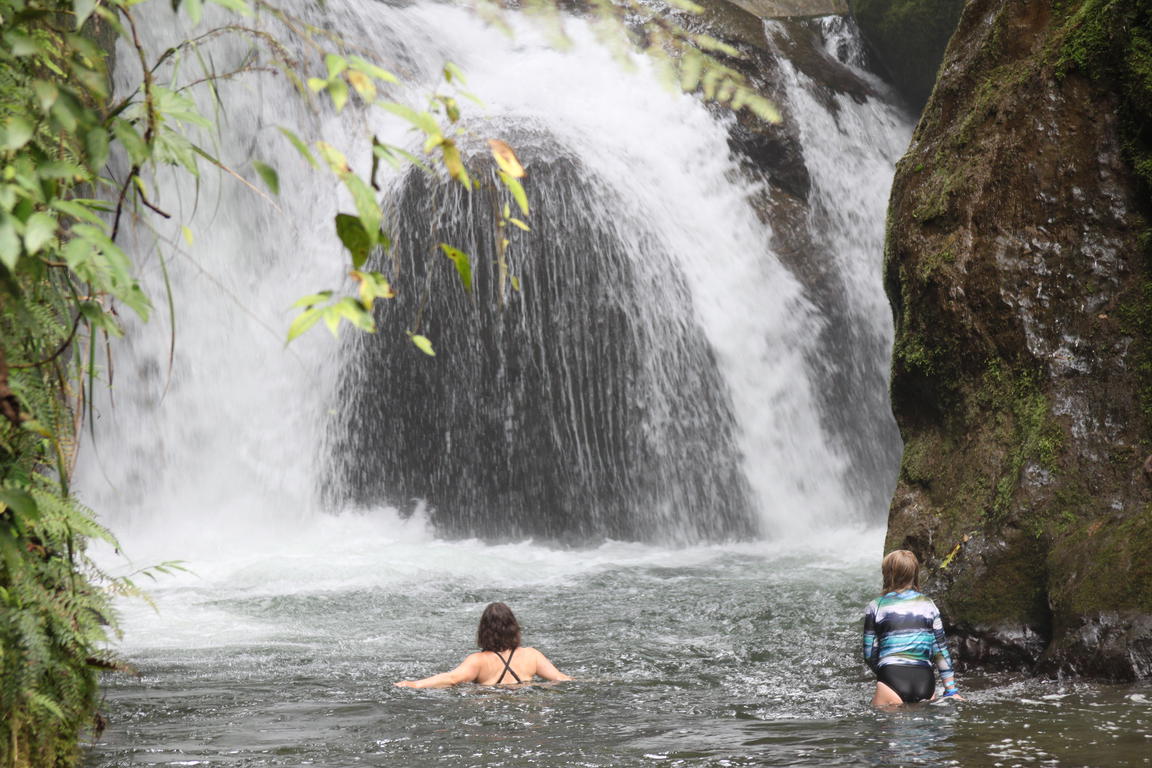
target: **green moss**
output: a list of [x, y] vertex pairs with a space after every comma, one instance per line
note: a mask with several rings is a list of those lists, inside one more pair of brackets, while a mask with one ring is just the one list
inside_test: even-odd
[[956, 260], [955, 254], [950, 248], [946, 248], [938, 252], [927, 255], [921, 258], [917, 265], [917, 272], [921, 280], [927, 281], [943, 269], [954, 264]]
[[1051, 556], [1052, 562], [1073, 561], [1077, 564], [1077, 577], [1063, 584], [1054, 585], [1054, 602], [1062, 613], [1084, 614], [1102, 611], [1131, 611], [1152, 612], [1152, 509], [1146, 507], [1127, 517], [1099, 518], [1070, 527], [1057, 543]]
[[908, 372], [916, 373], [926, 377], [934, 376], [938, 371], [941, 354], [939, 349], [927, 345], [922, 337], [914, 333], [908, 332], [900, 335], [895, 345], [893, 353], [894, 359]]
[[1008, 373], [1005, 365], [1000, 360], [991, 360], [985, 372], [983, 385], [974, 402], [976, 410], [971, 417], [980, 419], [980, 412], [1008, 415], [1010, 423], [1004, 444], [1008, 446], [1004, 468], [996, 483], [996, 492], [989, 512], [995, 519], [1001, 519], [1009, 512], [1024, 469], [1030, 462], [1050, 473], [1058, 470], [1057, 462], [1064, 445], [1063, 429], [1052, 420], [1050, 404], [1047, 397], [1040, 389], [1033, 374], [1027, 371]]
[[1152, 194], [1152, 0], [1084, 0], [1059, 4], [1062, 23], [1055, 54], [1058, 72], [1078, 71], [1118, 96], [1124, 153], [1141, 181], [1145, 198]]
[[1002, 623], [1024, 623], [1044, 635], [1050, 631], [1050, 615], [1047, 603], [1047, 570], [1044, 549], [1038, 541], [1029, 537], [1019, 536], [1008, 541], [1008, 546], [999, 549], [987, 556], [986, 567], [978, 572], [968, 569], [963, 571], [949, 592], [948, 605], [952, 620], [978, 626], [992, 626]]
[[948, 210], [950, 200], [954, 193], [959, 176], [958, 172], [941, 163], [934, 168], [929, 178], [917, 192], [918, 198], [917, 204], [913, 211], [913, 217], [921, 223], [944, 217]]

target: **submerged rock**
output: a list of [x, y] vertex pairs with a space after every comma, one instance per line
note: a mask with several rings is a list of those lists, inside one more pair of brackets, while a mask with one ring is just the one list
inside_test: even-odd
[[973, 0], [968, 2], [908, 154], [900, 163], [892, 193], [886, 259], [886, 283], [897, 327], [891, 384], [893, 407], [906, 444], [898, 488], [890, 510], [888, 545], [916, 550], [928, 566], [939, 602], [959, 637], [961, 658], [975, 662], [1123, 678], [1152, 675], [1152, 489], [1142, 467], [1152, 448], [1152, 275], [1149, 268], [1148, 201], [1124, 152], [1125, 138], [1118, 114], [1122, 99], [1107, 82], [1091, 80], [1069, 63], [1068, 49], [1085, 17], [1081, 3], [1058, 4], [1041, 0]]

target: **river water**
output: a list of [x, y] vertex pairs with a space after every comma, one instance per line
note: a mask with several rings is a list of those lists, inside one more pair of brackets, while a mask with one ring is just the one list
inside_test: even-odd
[[[958, 675], [966, 701], [916, 706], [900, 712], [874, 712], [869, 705], [872, 685], [859, 656], [860, 613], [877, 588], [879, 531], [844, 532], [809, 547], [757, 544], [679, 549], [612, 543], [588, 550], [553, 550], [529, 543], [501, 545], [437, 541], [413, 523], [344, 516], [281, 544], [275, 557], [244, 551], [221, 555], [154, 589], [159, 613], [139, 604], [127, 608], [124, 653], [140, 674], [106, 677], [104, 711], [111, 724], [87, 754], [86, 765], [319, 766], [897, 766], [1110, 766], [1147, 765], [1152, 754], [1152, 688]], [[539, 648], [576, 681], [508, 690], [466, 685], [450, 690], [398, 690], [393, 681], [445, 671], [471, 651], [479, 613], [495, 599], [509, 602], [525, 629], [525, 643]]]
[[[508, 335], [484, 378], [465, 366], [491, 363], [482, 346], [453, 355], [452, 344], [471, 337], [470, 304], [445, 308], [429, 331], [443, 353], [432, 362], [392, 335], [336, 343], [317, 331], [283, 348], [295, 298], [346, 281], [347, 260], [331, 236], [331, 215], [349, 205], [334, 180], [312, 175], [275, 131], [280, 125], [351, 148], [370, 130], [398, 145], [412, 140], [395, 122], [306, 109], [282, 81], [240, 78], [221, 84], [224, 161], [250, 175], [252, 156], [274, 162], [286, 192], [274, 208], [222, 174], [205, 173], [196, 186], [163, 174], [153, 181], [167, 205], [192, 217], [193, 243], [172, 247], [164, 269], [141, 236], [141, 279], [155, 298], [171, 283], [176, 302], [115, 346], [115, 394], [96, 399], [95, 441], [82, 447], [78, 492], [120, 536], [136, 564], [182, 559], [191, 570], [149, 584], [156, 606], [124, 602], [122, 655], [139, 672], [105, 677], [106, 731], [92, 742], [85, 765], [387, 766], [854, 765], [1144, 765], [1152, 754], [1152, 689], [959, 674], [967, 700], [879, 714], [869, 708], [871, 681], [858, 657], [861, 610], [877, 590], [883, 519], [900, 449], [884, 390], [893, 328], [880, 281], [885, 205], [894, 165], [911, 136], [911, 120], [861, 63], [853, 28], [841, 21], [808, 28], [827, 47], [819, 68], [791, 64], [797, 29], [768, 23], [764, 43], [779, 52], [776, 89], [811, 187], [805, 200], [773, 197], [792, 222], [765, 221], [749, 202], [767, 189], [729, 154], [731, 120], [660, 86], [642, 60], [626, 72], [583, 22], [567, 21], [574, 49], [563, 55], [520, 21], [511, 40], [450, 3], [333, 0], [323, 5], [287, 3], [318, 24], [332, 23], [403, 76], [410, 87], [389, 96], [419, 105], [449, 59], [460, 65], [487, 106], [468, 119], [473, 137], [497, 136], [525, 149], [535, 228], [567, 227], [534, 253], [565, 265], [562, 275], [531, 271], [532, 248], [522, 251], [525, 296], [555, 296], [550, 313], [512, 302]], [[520, 689], [397, 690], [393, 681], [446, 670], [469, 652], [481, 608], [496, 599], [512, 605], [526, 635], [576, 681]], [[146, 46], [160, 52], [183, 34], [162, 10], [140, 21]], [[812, 78], [836, 66], [864, 85], [847, 95]], [[387, 202], [419, 199], [399, 174], [383, 182]], [[220, 39], [211, 56], [223, 70], [249, 53]], [[96, 553], [113, 574], [133, 571], [113, 552]], [[440, 210], [404, 220], [425, 227]]]

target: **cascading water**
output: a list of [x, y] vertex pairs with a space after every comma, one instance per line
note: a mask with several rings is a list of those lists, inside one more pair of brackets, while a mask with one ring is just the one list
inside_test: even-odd
[[[462, 66], [487, 110], [468, 119], [475, 137], [498, 135], [523, 148], [536, 229], [513, 248], [524, 289], [499, 313], [488, 270], [494, 236], [488, 194], [450, 192], [415, 171], [392, 179], [390, 189], [405, 279], [378, 336], [335, 343], [316, 334], [281, 349], [293, 298], [341, 280], [342, 256], [329, 234], [341, 198], [330, 182], [306, 174], [274, 127], [308, 127], [340, 146], [353, 146], [361, 123], [398, 143], [408, 141], [399, 127], [362, 114], [342, 120], [312, 114], [279, 83], [259, 81], [221, 87], [257, 107], [223, 114], [223, 160], [242, 168], [249, 157], [278, 157], [286, 195], [274, 206], [224, 177], [207, 179], [199, 193], [195, 244], [168, 264], [175, 293], [176, 352], [169, 372], [170, 329], [164, 319], [136, 328], [117, 352], [115, 400], [101, 407], [97, 445], [86, 457], [82, 488], [115, 527], [229, 531], [241, 537], [339, 508], [426, 507], [436, 528], [447, 535], [511, 539], [533, 536], [580, 543], [612, 538], [686, 543], [793, 532], [879, 517], [892, 472], [894, 437], [882, 386], [890, 330], [877, 274], [884, 186], [907, 127], [877, 99], [861, 107], [838, 95], [833, 115], [804, 101], [807, 86], [790, 73], [785, 107], [798, 117], [813, 185], [812, 223], [845, 288], [831, 298], [806, 292], [774, 252], [771, 222], [760, 222], [749, 200], [755, 192], [728, 154], [726, 125], [693, 98], [664, 91], [643, 64], [627, 75], [584, 25], [570, 24], [575, 50], [557, 53], [530, 27], [522, 24], [514, 43], [457, 7], [347, 4], [328, 8], [326, 20], [401, 74], [416, 95], [433, 87], [445, 60]], [[438, 242], [458, 243], [475, 254], [479, 291], [474, 302], [457, 288], [449, 261], [428, 256]], [[441, 354], [429, 360], [404, 343], [401, 332], [419, 314]], [[153, 297], [165, 295], [158, 263], [143, 262]], [[846, 178], [842, 159], [864, 152]], [[163, 19], [153, 32], [154, 45], [166, 40]]]
[[[528, 165], [533, 229], [510, 252], [523, 288], [499, 311], [492, 281], [491, 192], [468, 193], [413, 172], [389, 178], [383, 195], [394, 222], [400, 296], [379, 315], [381, 334], [332, 340], [319, 331], [283, 347], [294, 298], [343, 281], [346, 263], [330, 232], [333, 213], [351, 208], [337, 184], [295, 163], [275, 127], [282, 124], [350, 148], [367, 128], [394, 144], [412, 141], [399, 126], [362, 112], [310, 113], [282, 82], [258, 77], [221, 83], [223, 161], [242, 169], [253, 155], [278, 165], [284, 194], [272, 205], [223, 174], [206, 173], [198, 191], [160, 177], [166, 203], [196, 210], [193, 244], [166, 262], [175, 297], [175, 352], [169, 372], [170, 326], [163, 309], [116, 347], [112, 399], [99, 404], [95, 443], [83, 454], [80, 489], [139, 559], [185, 558], [193, 570], [157, 585], [158, 611], [126, 603], [123, 653], [143, 674], [107, 680], [110, 729], [89, 755], [89, 764], [508, 766], [977, 764], [1069, 754], [1072, 764], [1093, 763], [1083, 745], [1150, 729], [1146, 693], [1029, 685], [1027, 690], [960, 677], [978, 708], [932, 707], [894, 717], [867, 709], [870, 682], [855, 657], [860, 610], [874, 590], [881, 531], [860, 526], [881, 520], [900, 448], [884, 394], [892, 322], [879, 284], [885, 197], [910, 124], [883, 84], [863, 71], [854, 27], [843, 20], [767, 23], [759, 40], [785, 124], [765, 133], [661, 88], [643, 63], [624, 73], [581, 21], [569, 20], [572, 51], [557, 53], [516, 17], [513, 40], [452, 5], [343, 0], [296, 11], [341, 33], [406, 79], [405, 97], [418, 104], [448, 59], [462, 67], [487, 109], [468, 112], [475, 174], [484, 179], [483, 138], [507, 139]], [[390, 682], [444, 670], [469, 650], [479, 610], [492, 599], [510, 602], [536, 644], [579, 682], [517, 691], [411, 692]], [[461, 292], [439, 241], [467, 248], [477, 265], [475, 302]], [[419, 326], [439, 350], [428, 359], [403, 339], [428, 286]], [[171, 44], [173, 18], [159, 13], [146, 30], [150, 47]], [[161, 263], [139, 251], [152, 297], [165, 295]], [[1115, 753], [1114, 765], [1139, 764], [1145, 738]], [[222, 71], [245, 56], [224, 44], [212, 54]]]

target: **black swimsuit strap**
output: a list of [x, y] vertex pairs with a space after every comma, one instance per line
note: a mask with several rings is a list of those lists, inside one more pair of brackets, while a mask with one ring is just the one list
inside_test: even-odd
[[517, 683], [522, 683], [521, 679], [517, 674], [510, 666], [510, 662], [515, 651], [515, 648], [510, 650], [507, 660], [498, 652], [494, 651], [498, 657], [504, 663], [504, 668], [495, 684], [498, 685], [502, 683], [506, 674], [511, 674]]

